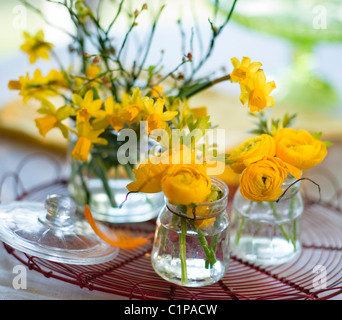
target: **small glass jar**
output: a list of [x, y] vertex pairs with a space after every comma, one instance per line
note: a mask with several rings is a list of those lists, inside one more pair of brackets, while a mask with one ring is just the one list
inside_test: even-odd
[[164, 279], [173, 283], [189, 287], [198, 287], [208, 285], [218, 281], [223, 277], [227, 270], [229, 265], [229, 238], [230, 234], [229, 217], [227, 213], [228, 189], [227, 184], [216, 178], [211, 178], [212, 184], [218, 187], [221, 192], [222, 198], [212, 202], [201, 203], [194, 208], [171, 204], [167, 198], [165, 206], [161, 211], [158, 217], [151, 257], [154, 270]]
[[296, 257], [301, 252], [301, 243], [300, 239], [303, 208], [303, 201], [299, 191], [300, 185], [292, 176], [287, 177], [282, 186], [283, 194], [278, 201], [268, 202], [254, 202], [243, 198], [238, 188], [233, 200], [231, 221], [232, 225], [231, 244], [232, 251], [237, 257], [256, 264], [269, 265], [277, 265], [288, 261]]
[[[95, 219], [98, 220], [111, 223], [135, 223], [147, 221], [156, 218], [164, 204], [164, 197], [162, 192], [153, 194], [133, 193], [127, 197], [128, 192], [127, 185], [135, 179], [133, 171], [136, 167], [136, 163], [144, 160], [144, 155], [140, 154], [139, 145], [132, 144], [132, 150], [136, 150], [137, 154], [131, 152], [132, 161], [128, 160], [126, 164], [121, 164], [119, 157], [120, 147], [127, 142], [119, 141], [118, 137], [120, 133], [108, 130], [103, 136], [109, 143], [106, 145], [97, 145], [91, 150], [88, 158], [84, 163], [71, 158], [71, 171], [68, 183], [68, 189], [71, 196], [78, 206], [79, 210], [83, 211], [84, 205], [88, 204]], [[148, 151], [152, 153], [152, 148], [156, 146], [149, 140], [147, 144]]]

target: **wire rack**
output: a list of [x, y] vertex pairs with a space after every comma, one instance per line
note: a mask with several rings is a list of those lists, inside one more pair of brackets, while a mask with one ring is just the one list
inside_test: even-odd
[[[88, 266], [70, 265], [54, 262], [28, 255], [12, 248], [4, 242], [5, 250], [30, 269], [39, 272], [47, 278], [53, 278], [92, 290], [96, 290], [119, 296], [135, 299], [166, 300], [200, 300], [204, 299], [225, 300], [321, 300], [334, 298], [342, 293], [342, 210], [337, 201], [316, 201], [305, 195], [305, 210], [303, 215], [302, 252], [296, 259], [282, 265], [265, 267], [249, 263], [231, 255], [229, 268], [226, 274], [220, 281], [207, 287], [195, 288], [188, 288], [176, 285], [163, 280], [154, 271], [150, 263], [151, 242], [134, 250], [121, 250], [118, 256], [110, 262]], [[48, 193], [56, 193], [67, 194], [67, 181], [59, 178], [26, 191], [17, 173], [8, 173], [0, 182], [0, 191], [7, 178], [14, 177], [17, 194], [16, 200], [43, 201]], [[155, 219], [147, 222], [136, 224], [118, 225], [121, 227], [128, 228], [137, 233], [149, 235], [154, 232]], [[315, 267], [324, 266], [326, 280], [325, 285], [318, 288], [313, 284], [317, 276]], [[336, 187], [332, 199], [338, 199], [342, 193]], [[118, 226], [110, 226], [117, 229]]]

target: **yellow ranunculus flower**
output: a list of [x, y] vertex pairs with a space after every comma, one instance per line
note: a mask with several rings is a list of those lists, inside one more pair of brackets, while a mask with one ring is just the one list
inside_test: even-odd
[[267, 134], [263, 134], [257, 137], [251, 138], [246, 141], [232, 151], [229, 156], [229, 160], [234, 161], [230, 166], [234, 171], [239, 174], [245, 169], [247, 165], [253, 162], [260, 160], [265, 157], [273, 157], [276, 152], [276, 145], [273, 137]]
[[257, 202], [264, 201], [274, 201], [279, 198], [283, 191], [281, 187], [285, 178], [287, 177], [288, 171], [283, 161], [277, 158], [265, 158], [261, 160], [250, 164], [242, 173], [240, 177], [240, 190], [241, 194], [245, 199]]
[[206, 167], [201, 164], [193, 164], [189, 165], [171, 165], [164, 174], [161, 183], [162, 190], [171, 203], [184, 205], [197, 204], [206, 201], [211, 191], [211, 179], [206, 173]]
[[322, 162], [327, 154], [327, 149], [325, 143], [319, 140], [314, 138], [310, 133], [304, 130], [297, 130], [290, 128], [283, 128], [274, 135], [274, 139], [276, 143], [276, 156], [281, 159], [285, 162], [301, 170], [309, 169], [313, 167]]

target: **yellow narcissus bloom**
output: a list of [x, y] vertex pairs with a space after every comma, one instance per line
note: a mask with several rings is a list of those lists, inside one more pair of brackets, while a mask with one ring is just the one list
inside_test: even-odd
[[122, 108], [120, 104], [119, 103], [115, 103], [114, 98], [111, 96], [106, 99], [105, 104], [105, 109], [103, 115], [104, 116], [99, 117], [93, 122], [93, 126], [97, 128], [105, 128], [109, 125], [112, 126], [115, 131], [119, 131], [123, 128], [125, 124], [121, 114], [122, 110]]
[[251, 112], [260, 111], [267, 107], [271, 107], [275, 105], [275, 101], [273, 97], [268, 95], [276, 88], [275, 82], [273, 81], [266, 83], [266, 78], [263, 71], [261, 69], [256, 72], [252, 78], [248, 79], [241, 83], [240, 82], [242, 92], [240, 96], [240, 101], [244, 104], [248, 101], [248, 106]]
[[276, 156], [283, 160], [285, 162], [301, 170], [309, 169], [313, 167], [322, 162], [327, 154], [327, 148], [324, 142], [314, 138], [310, 133], [305, 130], [297, 130], [290, 128], [283, 128], [274, 135], [274, 139], [276, 143]]
[[159, 85], [155, 85], [151, 90], [150, 96], [153, 98], [160, 98], [162, 94], [163, 90], [163, 87]]
[[236, 173], [240, 173], [251, 163], [259, 160], [266, 156], [267, 157], [271, 157], [275, 156], [276, 150], [276, 146], [275, 141], [273, 137], [267, 134], [262, 134], [261, 136], [255, 137], [249, 139], [233, 150], [230, 154], [228, 159], [233, 162], [230, 166]]
[[53, 48], [53, 44], [49, 43], [44, 40], [44, 31], [40, 30], [33, 36], [24, 31], [24, 35], [25, 43], [21, 45], [20, 49], [25, 52], [29, 55], [29, 61], [31, 64], [35, 63], [38, 58], [43, 58], [41, 59], [49, 60], [49, 53], [52, 48]]
[[206, 171], [206, 166], [203, 164], [185, 164], [181, 165], [171, 165], [164, 174], [161, 183], [162, 190], [170, 202], [174, 204], [186, 205], [193, 204], [197, 204], [206, 201], [211, 191], [211, 180]]
[[255, 202], [266, 201], [274, 201], [280, 197], [283, 191], [281, 187], [285, 178], [287, 177], [288, 171], [283, 161], [277, 158], [265, 158], [247, 166], [240, 176], [240, 190], [241, 194], [244, 198]]
[[69, 134], [69, 128], [61, 122], [66, 119], [73, 114], [72, 108], [69, 106], [63, 106], [57, 109], [55, 107], [50, 101], [44, 100], [42, 103], [42, 107], [37, 111], [46, 116], [35, 119], [35, 122], [40, 134], [45, 137], [48, 132], [54, 128], [59, 128], [63, 134], [64, 138], [68, 138]]
[[109, 142], [103, 138], [98, 137], [104, 130], [102, 129], [96, 130], [87, 122], [78, 122], [76, 125], [78, 139], [70, 155], [75, 159], [84, 162], [87, 160], [90, 151], [94, 143], [106, 145]]
[[98, 99], [94, 100], [94, 94], [92, 90], [88, 90], [83, 99], [79, 94], [73, 94], [72, 99], [74, 104], [78, 107], [77, 116], [77, 121], [82, 122], [87, 122], [92, 118], [96, 118], [103, 117], [104, 115], [104, 110], [100, 110], [102, 106], [103, 102], [101, 99]]
[[20, 90], [20, 94], [23, 98], [24, 104], [30, 99], [34, 98], [38, 100], [43, 100], [49, 97], [59, 95], [59, 90], [61, 89], [68, 88], [68, 84], [63, 73], [56, 70], [51, 70], [48, 75], [44, 77], [39, 69], [34, 72], [32, 80], [29, 76], [29, 73], [26, 74], [26, 77], [22, 76], [19, 77], [19, 80], [15, 81], [9, 81], [8, 86], [9, 90]]
[[144, 115], [143, 120], [147, 122], [147, 126], [146, 131], [149, 133], [156, 129], [165, 129], [167, 124], [166, 122], [171, 120], [179, 113], [176, 111], [164, 111], [164, 107], [165, 101], [159, 98], [155, 101], [146, 97], [143, 99], [144, 111]]
[[123, 108], [122, 113], [122, 117], [127, 124], [130, 125], [135, 123], [139, 121], [141, 117], [140, 118], [143, 108], [143, 103], [141, 94], [139, 88], [135, 88], [134, 92], [133, 92], [132, 96], [131, 96], [125, 92], [123, 93], [122, 98], [122, 106]]
[[240, 82], [245, 80], [251, 77], [251, 75], [258, 71], [259, 69], [262, 65], [260, 62], [255, 62], [251, 63], [251, 59], [247, 57], [243, 57], [241, 61], [241, 62], [235, 57], [231, 59], [232, 65], [233, 63], [234, 68], [230, 75], [230, 78], [231, 82]]

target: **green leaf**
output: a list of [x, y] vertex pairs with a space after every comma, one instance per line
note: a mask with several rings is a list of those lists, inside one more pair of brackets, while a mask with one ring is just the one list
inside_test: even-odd
[[324, 143], [326, 146], [327, 147], [331, 147], [333, 144], [333, 142], [328, 141], [324, 141]]
[[314, 139], [320, 140], [322, 136], [322, 132], [315, 132], [317, 133], [313, 133], [312, 135]]
[[283, 128], [287, 128], [291, 126], [292, 126], [295, 121], [295, 119], [297, 116], [297, 114], [290, 115], [286, 114], [285, 114], [283, 119], [283, 123], [282, 124]]

